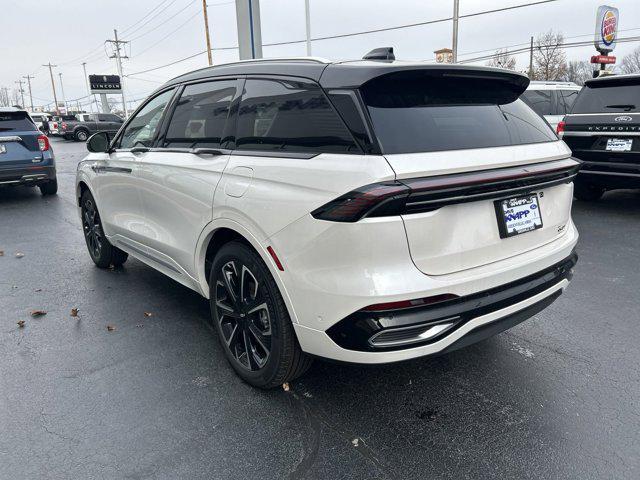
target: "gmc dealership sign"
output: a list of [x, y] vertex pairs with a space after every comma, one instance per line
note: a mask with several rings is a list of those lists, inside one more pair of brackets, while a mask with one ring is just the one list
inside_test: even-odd
[[121, 93], [122, 89], [119, 75], [89, 75], [90, 92], [93, 94], [100, 94], [111, 93], [116, 94]]

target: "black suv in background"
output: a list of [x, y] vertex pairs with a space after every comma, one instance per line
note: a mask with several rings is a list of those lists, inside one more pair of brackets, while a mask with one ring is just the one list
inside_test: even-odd
[[571, 112], [558, 126], [558, 132], [572, 151], [574, 157], [582, 161], [582, 167], [575, 183], [575, 197], [581, 200], [597, 200], [608, 190], [624, 188], [640, 188], [640, 75], [619, 75], [588, 80], [575, 102]]

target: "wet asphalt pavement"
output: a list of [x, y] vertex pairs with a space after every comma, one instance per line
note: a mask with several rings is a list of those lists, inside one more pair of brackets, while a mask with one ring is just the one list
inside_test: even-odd
[[[573, 215], [581, 233], [580, 259], [572, 285], [551, 307], [524, 323], [496, 337], [445, 356], [380, 367], [358, 367], [316, 362], [308, 374], [291, 385], [291, 390], [260, 391], [245, 385], [228, 366], [209, 323], [207, 301], [131, 257], [121, 271], [95, 269], [86, 251], [73, 197], [76, 164], [85, 154], [83, 144], [54, 140], [60, 186], [58, 197], [41, 197], [37, 189], [18, 188], [0, 189], [0, 327], [0, 479], [283, 479], [577, 478], [640, 479], [640, 192], [609, 193], [599, 203], [575, 203]], [[31, 318], [30, 310], [47, 310], [46, 316]], [[71, 316], [72, 307], [80, 310], [77, 318]]]

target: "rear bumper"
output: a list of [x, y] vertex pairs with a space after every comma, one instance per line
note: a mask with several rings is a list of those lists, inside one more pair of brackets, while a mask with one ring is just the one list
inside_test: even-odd
[[29, 166], [17, 168], [0, 169], [0, 186], [7, 185], [36, 185], [45, 183], [56, 178], [56, 171], [55, 166], [50, 165], [48, 166]]
[[573, 253], [568, 258], [537, 273], [510, 283], [469, 295], [424, 306], [374, 312], [361, 310], [345, 318], [327, 330], [327, 334], [336, 344], [345, 349], [369, 352], [386, 352], [405, 349], [421, 345], [432, 344], [451, 335], [458, 329], [477, 318], [500, 311], [529, 300], [544, 292], [553, 291], [550, 295], [511, 314], [505, 316], [482, 327], [476, 327], [467, 334], [447, 346], [444, 351], [450, 351], [486, 338], [525, 320], [547, 306], [560, 295], [561, 290], [553, 290], [562, 282], [571, 280], [578, 255]]

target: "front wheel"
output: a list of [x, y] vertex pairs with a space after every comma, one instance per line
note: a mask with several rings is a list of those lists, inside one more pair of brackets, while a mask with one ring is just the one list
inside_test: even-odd
[[58, 185], [57, 178], [52, 179], [54, 180], [49, 180], [49, 181], [43, 184], [39, 185], [39, 188], [43, 196], [50, 195], [56, 195], [58, 190]]
[[213, 321], [226, 357], [238, 375], [253, 386], [267, 389], [286, 383], [303, 374], [311, 366], [311, 358], [301, 350], [296, 337], [283, 299], [273, 278], [259, 255], [247, 245], [239, 242], [231, 242], [221, 247], [214, 259], [210, 275], [210, 304]]
[[101, 221], [94, 198], [88, 190], [82, 194], [81, 201], [81, 212], [83, 229], [86, 243], [90, 256], [96, 265], [101, 268], [107, 268], [111, 266], [117, 267], [122, 265], [128, 259], [128, 254], [114, 246], [108, 241], [103, 232]]

